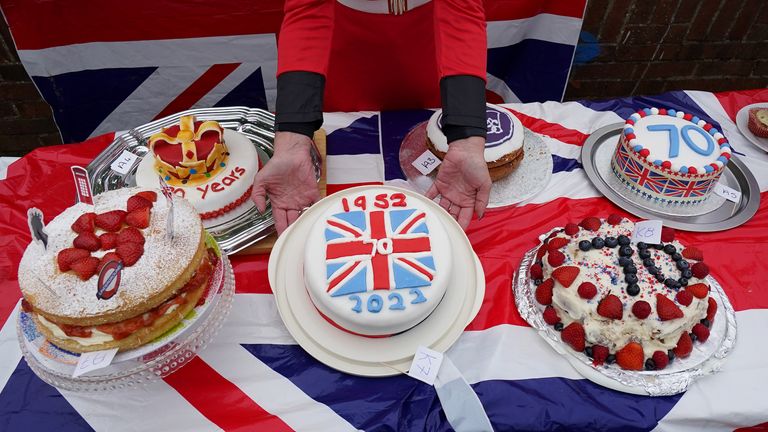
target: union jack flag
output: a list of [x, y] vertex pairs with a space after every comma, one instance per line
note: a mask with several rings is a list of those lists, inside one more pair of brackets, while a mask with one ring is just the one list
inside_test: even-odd
[[373, 290], [387, 290], [430, 286], [435, 270], [425, 213], [414, 209], [382, 211], [372, 211], [367, 214], [361, 210], [335, 214], [327, 220], [325, 235], [327, 244], [326, 258], [328, 286], [327, 290], [333, 297], [365, 292]]
[[697, 197], [704, 196], [710, 188], [712, 183], [712, 179], [691, 181], [670, 179], [667, 185], [667, 192], [666, 194], [672, 197]]
[[661, 174], [653, 171], [647, 168], [637, 161], [629, 157], [623, 146], [619, 147], [620, 160], [624, 159], [625, 163], [622, 169], [627, 178], [635, 182], [639, 187], [643, 187], [655, 193], [660, 194], [666, 193], [665, 192], [669, 178]]

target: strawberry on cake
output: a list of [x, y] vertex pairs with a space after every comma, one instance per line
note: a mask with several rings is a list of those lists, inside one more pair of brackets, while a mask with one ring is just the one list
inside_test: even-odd
[[[201, 299], [218, 258], [212, 249], [206, 247], [201, 221], [194, 208], [185, 200], [174, 197], [173, 219], [169, 223], [169, 207], [165, 198], [157, 200], [157, 192], [135, 188], [106, 192], [95, 196], [93, 206], [82, 203], [72, 206], [53, 219], [45, 228], [48, 236], [47, 248], [37, 241], [27, 247], [19, 266], [18, 279], [23, 296], [22, 309], [31, 314], [40, 332], [55, 345], [73, 352], [83, 352], [117, 348], [125, 350], [148, 343], [176, 325]], [[172, 222], [173, 236], [168, 235], [168, 224]]]
[[578, 224], [570, 223], [563, 228], [555, 229], [542, 243], [529, 273], [536, 285], [535, 300], [543, 306], [543, 320], [561, 333], [562, 340], [574, 350], [585, 352], [596, 365], [615, 362], [626, 370], [661, 370], [677, 357], [682, 358], [690, 355], [694, 341], [706, 342], [718, 305], [710, 295], [709, 285], [705, 279], [709, 272], [701, 251], [692, 247], [685, 247], [674, 239], [674, 231], [664, 227], [661, 244], [631, 243], [634, 223], [613, 214], [605, 221], [590, 216]]

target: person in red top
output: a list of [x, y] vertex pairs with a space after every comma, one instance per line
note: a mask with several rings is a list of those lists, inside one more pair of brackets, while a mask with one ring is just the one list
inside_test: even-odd
[[440, 103], [443, 109], [443, 129], [450, 145], [432, 188], [426, 193], [429, 198], [440, 196], [440, 204], [466, 229], [474, 212], [481, 218], [487, 205], [491, 182], [483, 155], [486, 135], [485, 97], [486, 41], [485, 16], [481, 0], [409, 0], [383, 0], [286, 0], [284, 17], [278, 41], [278, 63], [275, 148], [273, 157], [255, 177], [252, 198], [259, 211], [265, 211], [267, 195], [271, 201], [277, 230], [279, 234], [298, 217], [301, 211], [319, 199], [311, 153], [313, 133], [322, 126], [322, 111], [382, 110], [433, 107]]

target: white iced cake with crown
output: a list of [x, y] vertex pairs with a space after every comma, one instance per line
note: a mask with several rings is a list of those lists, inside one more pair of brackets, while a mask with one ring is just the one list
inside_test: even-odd
[[718, 305], [710, 295], [709, 285], [705, 279], [709, 272], [701, 251], [674, 241], [674, 230], [664, 228], [661, 244], [631, 243], [634, 223], [613, 214], [605, 222], [595, 217], [588, 217], [578, 224], [570, 223], [544, 236], [537, 253], [536, 263], [531, 266], [530, 275], [536, 285], [535, 298], [543, 307], [543, 321], [561, 331], [562, 341], [575, 350], [584, 352], [594, 360], [595, 365], [616, 362], [625, 370], [662, 370], [676, 357], [684, 358], [691, 354], [693, 341], [706, 342]]
[[231, 218], [236, 216], [248, 208], [254, 178], [259, 168], [259, 159], [257, 150], [247, 137], [238, 132], [221, 127], [219, 123], [214, 121], [196, 121], [194, 116], [182, 116], [178, 125], [173, 125], [151, 136], [148, 143], [149, 153], [140, 163], [136, 173], [136, 182], [138, 186], [158, 188], [160, 176], [173, 189], [175, 194], [190, 201], [205, 222], [223, 217]]
[[406, 331], [426, 319], [440, 303], [446, 291], [451, 268], [450, 244], [443, 224], [421, 197], [400, 188], [376, 187], [357, 193], [341, 193], [316, 221], [308, 239], [304, 259], [304, 276], [307, 290], [315, 307], [333, 325], [347, 332], [370, 337], [385, 337]]

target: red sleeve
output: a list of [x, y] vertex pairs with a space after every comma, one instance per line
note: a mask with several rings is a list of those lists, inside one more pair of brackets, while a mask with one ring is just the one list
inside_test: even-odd
[[334, 0], [285, 0], [285, 12], [279, 36], [278, 47], [278, 75], [290, 71], [305, 71], [318, 73], [325, 76], [328, 68], [334, 17]]
[[438, 70], [441, 78], [456, 75], [470, 75], [478, 77], [485, 81], [486, 77], [487, 47], [486, 24], [482, 0], [434, 0], [434, 21], [436, 49]]

